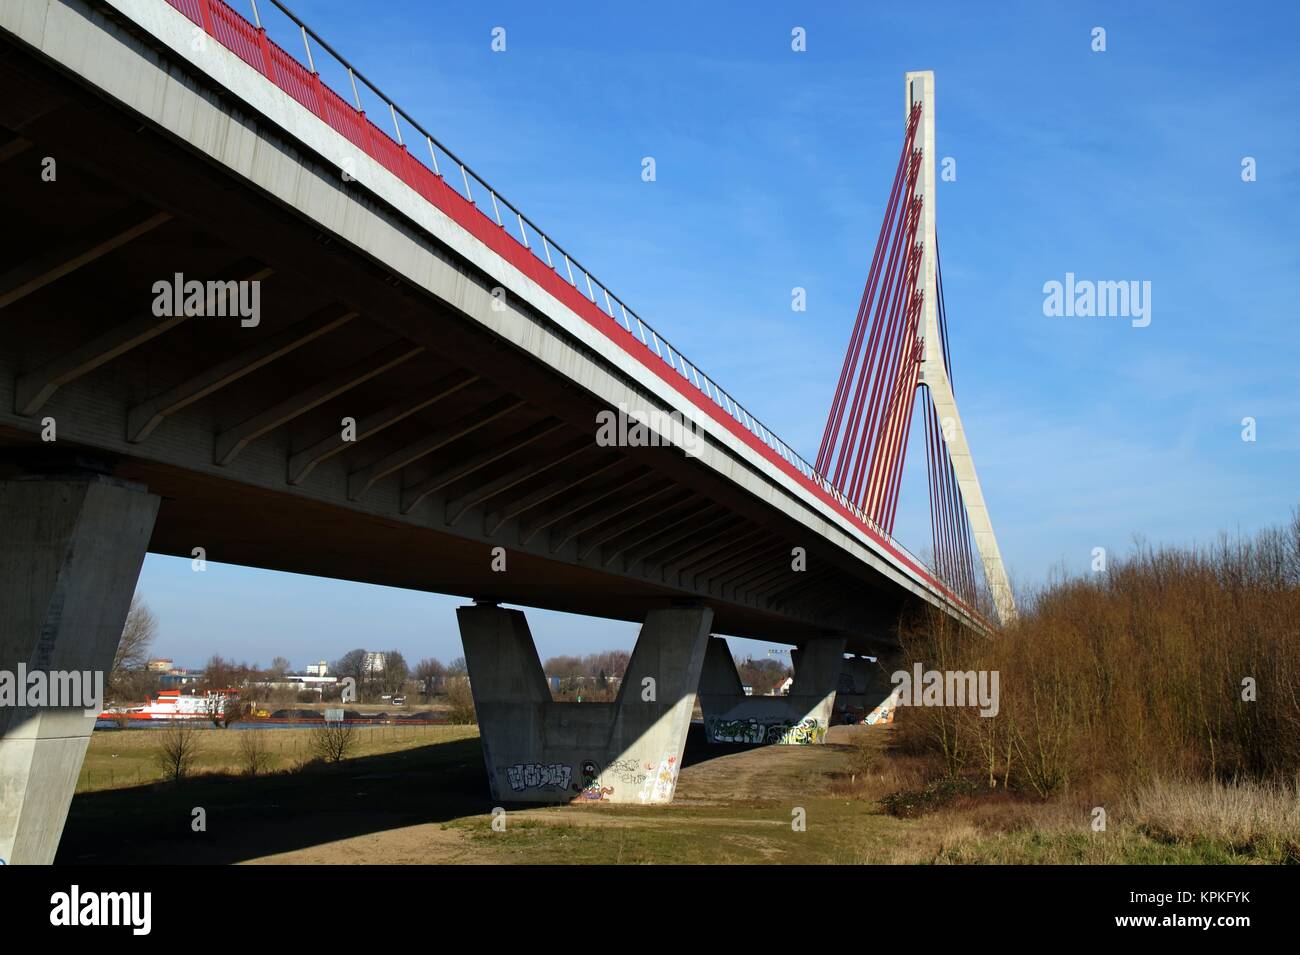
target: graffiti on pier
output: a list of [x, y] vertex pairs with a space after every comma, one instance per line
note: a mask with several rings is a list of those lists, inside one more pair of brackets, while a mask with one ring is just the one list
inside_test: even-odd
[[[680, 767], [676, 754], [666, 754], [661, 760], [657, 770], [653, 770], [646, 778], [637, 799], [642, 803], [655, 803], [668, 802], [672, 799]], [[646, 763], [647, 769], [652, 769], [652, 763]]]
[[601, 779], [616, 780], [623, 785], [635, 788], [643, 784], [654, 769], [653, 763], [648, 762], [641, 764], [636, 759], [622, 758], [613, 761], [606, 766]]
[[[788, 723], [781, 725], [769, 727], [769, 742], [779, 744], [803, 745], [820, 743], [824, 741], [827, 731], [827, 726], [814, 718], [806, 718], [796, 723]], [[775, 730], [777, 738], [773, 738]]]
[[803, 745], [820, 743], [824, 740], [827, 730], [826, 724], [814, 718], [807, 718], [797, 721], [790, 720], [762, 721], [752, 717], [741, 719], [716, 719], [708, 722], [708, 736], [711, 742], [720, 743], [785, 745]]
[[601, 773], [599, 765], [592, 760], [584, 760], [581, 769], [582, 778], [581, 783], [574, 783], [573, 788], [578, 794], [578, 799], [590, 801], [601, 801], [614, 793], [614, 787], [601, 784]]
[[572, 767], [566, 764], [519, 763], [507, 768], [507, 778], [511, 789], [517, 792], [527, 789], [557, 788], [567, 790], [571, 787]]
[[751, 717], [750, 719], [718, 720], [710, 720], [708, 726], [708, 735], [711, 741], [717, 743], [743, 743], [760, 744], [766, 741], [766, 727]]
[[868, 725], [878, 725], [892, 724], [902, 688], [898, 687], [880, 704], [864, 717], [863, 722]]

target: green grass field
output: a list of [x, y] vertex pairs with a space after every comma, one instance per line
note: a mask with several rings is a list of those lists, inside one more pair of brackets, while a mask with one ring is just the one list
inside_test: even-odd
[[[137, 786], [162, 781], [162, 771], [156, 762], [160, 728], [124, 730], [99, 730], [93, 736], [77, 786], [77, 793]], [[227, 730], [200, 725], [194, 770], [199, 774], [238, 773], [241, 769], [238, 740], [243, 732], [261, 732], [266, 739], [272, 771], [288, 770], [311, 758], [311, 729]], [[477, 736], [476, 727], [435, 725], [407, 726], [358, 727], [355, 757], [389, 753]]]

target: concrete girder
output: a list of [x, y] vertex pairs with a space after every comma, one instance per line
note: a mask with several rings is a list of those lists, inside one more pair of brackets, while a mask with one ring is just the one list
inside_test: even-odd
[[787, 548], [783, 545], [774, 552], [757, 555], [752, 559], [716, 577], [714, 581], [720, 586], [722, 595], [739, 599], [756, 575], [769, 575], [775, 570], [788, 571], [790, 558]]
[[563, 520], [599, 503], [620, 492], [627, 492], [648, 481], [652, 483], [655, 476], [649, 468], [633, 466], [631, 470], [614, 481], [591, 490], [572, 499], [566, 499], [556, 506], [521, 522], [520, 529], [520, 542], [525, 545], [538, 533], [551, 527], [557, 522]]
[[[51, 398], [58, 388], [84, 375], [181, 324], [190, 317], [185, 315], [163, 315], [144, 314], [130, 321], [115, 325], [103, 334], [20, 377], [16, 385], [15, 412], [22, 415], [33, 415]], [[258, 267], [241, 275], [240, 281], [259, 281], [274, 274], [272, 268]], [[209, 313], [213, 304], [213, 292], [206, 301]]]
[[625, 462], [620, 455], [602, 462], [598, 462], [574, 474], [567, 474], [524, 496], [512, 499], [484, 516], [484, 532], [490, 536], [495, 535], [502, 525], [555, 498], [572, 491], [586, 483], [591, 479]]
[[342, 327], [358, 317], [359, 313], [336, 305], [331, 305], [287, 328], [270, 336], [256, 345], [177, 384], [166, 391], [130, 408], [127, 415], [127, 440], [133, 443], [142, 442], [168, 417], [235, 382], [270, 363]]
[[778, 602], [792, 598], [806, 590], [816, 586], [827, 580], [836, 580], [833, 568], [825, 568], [809, 571], [805, 579], [790, 584], [784, 588], [774, 591], [767, 595], [769, 599]]
[[454, 441], [470, 434], [523, 406], [525, 400], [506, 395], [436, 431], [387, 455], [373, 463], [350, 473], [348, 477], [348, 499], [357, 501], [377, 482]]
[[0, 310], [162, 225], [172, 219], [172, 215], [138, 203], [81, 233], [61, 245], [16, 266], [0, 276]]
[[335, 429], [323, 438], [301, 451], [291, 454], [288, 464], [288, 483], [299, 484], [321, 463], [368, 438], [431, 406], [481, 379], [478, 375], [463, 371], [450, 374], [436, 382], [429, 388], [368, 415], [357, 422], [355, 437], [351, 440], [344, 440], [342, 429]]
[[[671, 540], [655, 541], [640, 553], [628, 555], [630, 561], [643, 561], [647, 570], [661, 575], [671, 563], [685, 559], [692, 554], [698, 554], [702, 548], [701, 540], [707, 540], [710, 544], [716, 543], [719, 537], [726, 537], [742, 530], [746, 522], [729, 511], [720, 525], [713, 525], [707, 535], [688, 535]], [[628, 566], [637, 566], [634, 562]]]
[[670, 584], [675, 583], [681, 573], [703, 561], [720, 559], [719, 555], [742, 545], [746, 547], [753, 546], [758, 542], [754, 539], [766, 536], [767, 529], [749, 526], [741, 518], [741, 526], [733, 531], [725, 532], [709, 542], [691, 546], [667, 559], [660, 575], [663, 581]]
[[808, 573], [807, 571], [796, 571], [787, 562], [765, 574], [747, 579], [737, 590], [737, 594], [747, 594], [753, 596], [761, 596], [765, 587], [769, 587], [779, 582], [785, 583], [786, 579], [792, 577], [801, 577]]
[[546, 418], [518, 432], [496, 442], [490, 446], [402, 490], [400, 507], [402, 514], [408, 514], [426, 497], [507, 457], [565, 429], [564, 423], [551, 418]]
[[770, 533], [764, 532], [758, 536], [757, 540], [736, 551], [716, 555], [712, 558], [697, 564], [695, 569], [689, 573], [683, 572], [683, 584], [689, 578], [692, 586], [704, 586], [714, 591], [715, 586], [720, 584], [719, 574], [725, 573], [732, 568], [752, 559], [757, 555], [770, 553], [774, 545]]
[[673, 553], [673, 548], [683, 542], [710, 536], [718, 530], [735, 526], [737, 520], [733, 514], [717, 505], [713, 505], [707, 510], [719, 512], [703, 522], [692, 523], [674, 530], [663, 528], [660, 533], [639, 546], [629, 548], [625, 554], [624, 569], [629, 571], [643, 560], [649, 566], [654, 563], [651, 558], [664, 552]]
[[481, 505], [499, 495], [584, 453], [589, 447], [584, 440], [574, 444], [569, 444], [523, 464], [507, 473], [446, 503], [444, 511], [444, 521], [448, 527], [454, 526], [470, 509]]
[[607, 522], [579, 536], [577, 544], [579, 560], [583, 560], [596, 549], [624, 534], [654, 520], [665, 512], [691, 500], [697, 496], [691, 491], [679, 490], [660, 506], [652, 503], [649, 497], [634, 503], [633, 507], [646, 506], [645, 510], [632, 513], [612, 523]]
[[747, 548], [745, 552], [732, 555], [718, 563], [702, 568], [696, 572], [696, 577], [708, 579], [711, 585], [723, 586], [735, 578], [749, 572], [754, 567], [779, 559], [784, 548], [782, 544], [778, 549], [778, 544], [769, 537], [754, 547]]
[[282, 426], [295, 418], [425, 352], [425, 347], [405, 341], [398, 341], [351, 365], [217, 436], [214, 461], [227, 466], [249, 444]]
[[615, 518], [633, 509], [648, 503], [675, 489], [672, 482], [658, 479], [655, 483], [635, 494], [624, 488], [614, 489], [625, 493], [623, 497], [589, 514], [552, 529], [550, 536], [550, 553], [558, 553], [571, 540], [587, 533]]
[[683, 523], [699, 518], [715, 509], [716, 505], [707, 500], [691, 500], [684, 503], [680, 511], [676, 506], [660, 516], [660, 520], [648, 528], [642, 527], [629, 532], [610, 542], [609, 546], [602, 548], [602, 562], [604, 566], [611, 566], [616, 559], [628, 551], [678, 527]]

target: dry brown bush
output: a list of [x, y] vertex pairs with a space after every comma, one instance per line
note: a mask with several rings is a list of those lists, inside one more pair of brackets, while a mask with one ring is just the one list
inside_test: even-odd
[[[903, 631], [904, 663], [937, 670], [997, 670], [1000, 675], [1000, 713], [983, 719], [975, 708], [901, 708], [898, 727], [901, 751], [938, 753], [951, 774], [977, 774], [993, 787], [1009, 785], [1044, 796], [1072, 788], [1110, 789], [1162, 779], [1291, 782], [1300, 771], [1300, 512], [1289, 525], [1237, 541], [1224, 537], [1211, 547], [1152, 549], [1139, 545], [1132, 557], [1112, 562], [1108, 571], [1048, 585], [1023, 607], [1018, 621], [986, 638], [960, 631], [948, 617], [935, 614]], [[1244, 699], [1244, 682], [1254, 682], [1255, 700]]]

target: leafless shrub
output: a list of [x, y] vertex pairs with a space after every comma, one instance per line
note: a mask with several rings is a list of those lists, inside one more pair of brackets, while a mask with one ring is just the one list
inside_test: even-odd
[[348, 757], [358, 742], [356, 725], [345, 723], [328, 723], [311, 730], [310, 751], [314, 757], [329, 763], [340, 762]]
[[238, 750], [241, 767], [248, 776], [255, 776], [266, 772], [271, 767], [271, 755], [264, 730], [247, 729], [240, 732]]
[[899, 708], [900, 750], [938, 753], [951, 774], [978, 772], [991, 785], [1012, 785], [1047, 797], [1084, 779], [1131, 787], [1158, 779], [1288, 781], [1300, 772], [1300, 513], [1287, 527], [1240, 540], [1223, 538], [1208, 548], [1154, 550], [1139, 544], [1132, 558], [1111, 562], [1110, 571], [1052, 583], [1023, 608], [1018, 622], [986, 638], [961, 633], [949, 619], [936, 613], [904, 632], [905, 665], [922, 662], [928, 670], [998, 670], [1000, 677], [1000, 714], [982, 719], [972, 707]]
[[467, 677], [462, 676], [448, 677], [445, 683], [445, 698], [449, 706], [448, 717], [452, 723], [473, 725], [477, 723], [476, 713], [471, 688]]
[[157, 748], [155, 754], [155, 762], [161, 771], [164, 779], [175, 782], [182, 780], [190, 775], [197, 755], [199, 745], [198, 730], [190, 724], [177, 722], [162, 730], [157, 731]]

